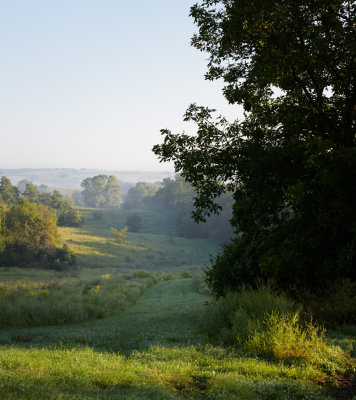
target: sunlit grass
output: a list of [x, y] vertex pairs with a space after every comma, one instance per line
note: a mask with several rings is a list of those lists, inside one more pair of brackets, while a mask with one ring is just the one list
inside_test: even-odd
[[[287, 360], [269, 356], [262, 351], [242, 346], [225, 347], [220, 344], [213, 346], [207, 332], [209, 309], [206, 305], [211, 299], [205, 282], [199, 277], [188, 279], [190, 273], [177, 271], [197, 271], [208, 259], [208, 254], [215, 251], [214, 246], [203, 240], [191, 240], [165, 235], [168, 228], [155, 213], [144, 215], [146, 224], [142, 233], [129, 233], [122, 244], [115, 243], [110, 228], [122, 229], [128, 212], [108, 210], [97, 221], [91, 217], [94, 210], [86, 209], [87, 223], [79, 228], [60, 228], [62, 236], [76, 254], [78, 265], [71, 271], [63, 272], [47, 270], [0, 268], [0, 295], [4, 312], [16, 316], [13, 328], [0, 330], [0, 399], [132, 399], [144, 399], [279, 400], [327, 400], [330, 385], [337, 385], [337, 376], [332, 376], [317, 363], [299, 362], [293, 358]], [[331, 333], [332, 342], [348, 351], [356, 344], [356, 333], [353, 327]], [[264, 309], [267, 303], [264, 299], [261, 303]], [[54, 320], [64, 310], [61, 319]], [[161, 269], [170, 272], [156, 272]], [[18, 295], [21, 301], [17, 304]]]
[[83, 266], [134, 268], [155, 269], [163, 269], [167, 270], [187, 266], [202, 266], [209, 261], [209, 255], [214, 254], [216, 250], [216, 246], [202, 239], [188, 239], [177, 237], [172, 240], [167, 236], [151, 234], [137, 233], [128, 233], [123, 243], [118, 244], [114, 240], [109, 229], [101, 229], [88, 226], [84, 226], [81, 228], [61, 227], [59, 231], [64, 242], [67, 243], [76, 256], [78, 265]]
[[199, 348], [190, 346], [182, 348], [153, 347], [143, 352], [135, 352], [127, 358], [119, 354], [96, 352], [91, 348], [77, 349], [35, 349], [1, 348], [0, 357], [0, 368], [7, 373], [0, 376], [0, 390], [4, 399], [26, 394], [26, 398], [35, 399], [62, 399], [113, 398], [178, 399], [182, 398], [201, 399], [278, 399], [282, 400], [295, 399], [326, 399], [321, 389], [310, 381], [319, 378], [318, 371], [301, 371], [293, 367], [272, 365], [256, 359], [242, 357], [224, 349], [207, 347]]
[[[26, 398], [31, 399], [172, 399], [278, 399], [282, 400], [313, 399], [326, 399], [327, 387], [322, 383], [330, 379], [325, 371], [312, 364], [286, 363], [280, 360], [269, 360], [242, 349], [208, 345], [209, 340], [205, 333], [205, 319], [207, 297], [198, 293], [196, 281], [191, 278], [158, 283], [147, 290], [134, 306], [109, 318], [79, 324], [25, 329], [14, 329], [0, 332], [0, 392], [4, 399]], [[145, 278], [149, 273], [139, 270], [135, 276]], [[110, 281], [111, 275], [107, 272], [100, 277], [104, 281]]]
[[134, 306], [118, 315], [107, 319], [68, 326], [12, 330], [0, 333], [0, 391], [4, 399], [26, 398], [31, 399], [167, 399], [275, 399], [279, 400], [316, 399], [326, 399], [326, 390], [320, 383], [325, 377], [325, 373], [314, 367], [272, 362], [237, 349], [208, 345], [208, 338], [204, 334], [204, 305], [208, 298], [198, 293], [193, 279], [162, 282], [148, 289]]

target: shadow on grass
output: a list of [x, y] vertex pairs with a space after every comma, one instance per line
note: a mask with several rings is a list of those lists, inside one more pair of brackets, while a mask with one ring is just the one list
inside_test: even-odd
[[48, 382], [43, 379], [36, 379], [26, 380], [20, 379], [16, 380], [13, 376], [11, 379], [7, 380], [6, 385], [2, 385], [2, 400], [20, 398], [44, 400], [64, 398], [67, 399], [72, 398], [77, 400], [100, 399], [147, 400], [151, 399], [170, 400], [179, 400], [184, 398], [179, 395], [176, 395], [165, 388], [157, 385], [149, 385], [145, 386], [132, 384], [120, 384], [106, 385], [100, 382], [92, 383], [90, 385], [81, 385], [74, 379], [65, 378], [65, 385], [54, 382]]
[[64, 228], [62, 235], [64, 240], [69, 246], [77, 257], [77, 261], [78, 265], [88, 266], [109, 267], [133, 267], [154, 269], [163, 268], [171, 270], [171, 268], [192, 264], [201, 265], [209, 261], [209, 244], [201, 240], [192, 240], [181, 238], [177, 238], [172, 242], [167, 237], [158, 235], [129, 233], [124, 243], [118, 244], [113, 241], [110, 231], [101, 229], [96, 230], [92, 228], [84, 227], [78, 229]]
[[[178, 367], [174, 359], [150, 360], [129, 359], [125, 360], [112, 356], [108, 359], [105, 355], [87, 353], [79, 354], [63, 354], [47, 352], [42, 360], [37, 364], [38, 354], [25, 354], [27, 364], [30, 357], [34, 357], [34, 364], [29, 368], [14, 360], [8, 367], [12, 374], [0, 377], [0, 383], [2, 399], [13, 399], [17, 398], [36, 399], [138, 399], [157, 400], [168, 399], [212, 399], [229, 400], [256, 399], [295, 400], [300, 399], [317, 400], [326, 399], [322, 395], [324, 390], [311, 382], [297, 381], [273, 374], [265, 375], [256, 374], [252, 366], [244, 374], [231, 372], [227, 370], [221, 371], [218, 375], [210, 374], [209, 365], [201, 365], [197, 368], [187, 362], [183, 365], [177, 356]], [[58, 359], [67, 364], [65, 369], [52, 364]], [[49, 373], [43, 374], [43, 368], [47, 368]]]

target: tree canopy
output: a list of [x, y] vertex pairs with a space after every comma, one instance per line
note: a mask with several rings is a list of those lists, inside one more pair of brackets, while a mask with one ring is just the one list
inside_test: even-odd
[[8, 206], [12, 206], [19, 202], [20, 198], [20, 193], [17, 187], [13, 186], [11, 182], [6, 176], [2, 176], [0, 182], [0, 203], [2, 202]]
[[159, 185], [154, 184], [147, 182], [137, 182], [136, 185], [130, 188], [125, 198], [125, 202], [123, 204], [124, 209], [139, 209], [150, 208], [151, 206], [152, 199], [159, 188]]
[[233, 243], [225, 247], [208, 272], [208, 281], [217, 294], [222, 294], [230, 287], [235, 288], [244, 283], [254, 283], [258, 277], [273, 278], [284, 287], [295, 284], [312, 285], [343, 277], [356, 279], [355, 257], [356, 251], [356, 191], [354, 187], [356, 172], [355, 134], [356, 122], [356, 92], [355, 81], [356, 45], [355, 2], [327, 0], [294, 1], [258, 0], [205, 0], [190, 9], [199, 32], [192, 38], [192, 46], [209, 54], [207, 80], [221, 79], [225, 82], [223, 94], [230, 103], [244, 105], [244, 119], [230, 123], [224, 117], [214, 116], [214, 110], [192, 104], [185, 114], [185, 120], [196, 122], [197, 135], [175, 134], [168, 130], [161, 130], [165, 141], [153, 149], [161, 161], [173, 161], [176, 169], [195, 189], [196, 220], [204, 220], [206, 216], [220, 211], [215, 199], [226, 191], [232, 191], [234, 198], [232, 223], [237, 233]]
[[13, 207], [8, 209], [0, 205], [0, 265], [5, 266], [25, 266], [58, 267], [62, 268], [66, 265], [73, 265], [76, 261], [68, 246], [58, 247], [61, 243], [59, 234], [57, 229], [55, 212], [43, 205], [33, 203], [26, 200], [22, 200]]
[[98, 175], [91, 178], [87, 178], [82, 181], [81, 185], [84, 189], [82, 193], [85, 204], [90, 207], [101, 208], [112, 208], [119, 207], [122, 202], [120, 195], [120, 185], [119, 185], [116, 177], [112, 175]]

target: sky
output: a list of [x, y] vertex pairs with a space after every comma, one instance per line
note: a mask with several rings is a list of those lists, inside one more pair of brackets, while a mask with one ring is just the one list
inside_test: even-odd
[[183, 115], [189, 104], [194, 103], [215, 108], [231, 120], [241, 116], [241, 109], [227, 104], [221, 92], [222, 83], [205, 81], [204, 77], [208, 56], [191, 47], [190, 40], [196, 28], [188, 13], [195, 0], [132, 0], [0, 0], [0, 168], [87, 168], [133, 170], [173, 170], [172, 164], [160, 164], [151, 150], [153, 145], [163, 141], [159, 129], [167, 128], [176, 133], [184, 131], [194, 133], [194, 126], [183, 123]]

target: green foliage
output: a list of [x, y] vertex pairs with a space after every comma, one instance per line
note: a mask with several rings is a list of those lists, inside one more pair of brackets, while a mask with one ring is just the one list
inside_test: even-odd
[[36, 186], [30, 182], [27, 185], [26, 183], [25, 191], [24, 189], [23, 195], [29, 202], [38, 203], [40, 194]]
[[82, 192], [78, 190], [74, 190], [71, 196], [71, 197], [73, 201], [76, 206], [83, 206], [84, 204], [83, 199]]
[[125, 201], [122, 206], [125, 209], [151, 209], [153, 204], [153, 198], [157, 191], [158, 191], [159, 187], [158, 185], [147, 182], [138, 182], [135, 186], [130, 188], [125, 198]]
[[76, 264], [76, 260], [75, 256], [72, 251], [67, 244], [64, 244], [62, 248], [56, 248], [54, 259], [59, 263], [63, 263], [66, 265], [72, 266]]
[[83, 222], [83, 218], [81, 212], [71, 207], [70, 208], [65, 210], [66, 211], [60, 210], [58, 220], [58, 225], [61, 226], [72, 226], [76, 227], [80, 226]]
[[38, 198], [38, 203], [43, 204], [48, 207], [52, 209], [56, 213], [58, 226], [79, 226], [82, 224], [83, 220], [82, 214], [77, 210], [72, 208], [72, 203], [69, 199], [64, 199], [63, 195], [57, 190], [54, 190], [52, 194], [48, 193], [41, 193]]
[[33, 265], [57, 268], [62, 268], [67, 265], [75, 265], [75, 258], [66, 244], [62, 249], [57, 247], [61, 241], [57, 230], [56, 219], [55, 215], [46, 207], [41, 204], [37, 205], [26, 200], [23, 200], [9, 210], [3, 209], [0, 210], [0, 265], [13, 266], [28, 266]]
[[118, 231], [116, 228], [111, 228], [112, 234], [116, 243], [121, 244], [122, 244], [124, 240], [126, 237], [126, 233], [128, 229], [127, 227], [124, 228]]
[[[175, 270], [179, 269], [200, 270], [205, 263], [209, 262], [209, 255], [216, 255], [217, 245], [203, 239], [189, 239], [176, 236], [173, 241], [169, 240], [166, 233], [170, 227], [164, 214], [142, 210], [136, 213], [142, 217], [142, 227], [140, 233], [128, 232], [125, 241], [118, 246], [113, 237], [111, 227], [116, 227], [117, 231], [124, 227], [127, 218], [132, 212], [121, 209], [115, 210], [102, 210], [80, 209], [85, 218], [85, 225], [78, 228], [63, 227], [59, 229], [63, 242], [67, 243], [73, 251], [76, 257], [78, 266], [118, 267], [130, 270], [137, 267], [152, 270], [164, 269]], [[100, 219], [92, 218], [98, 213]]]
[[165, 178], [162, 183], [161, 187], [154, 186], [141, 182], [131, 189], [125, 201], [124, 209], [129, 209], [139, 207], [161, 213], [165, 216], [170, 227], [169, 234], [183, 237], [194, 238], [207, 238], [219, 243], [228, 242], [234, 234], [228, 221], [231, 217], [232, 203], [232, 198], [230, 194], [226, 194], [220, 198], [219, 203], [222, 210], [219, 216], [215, 215], [208, 219], [206, 224], [197, 225], [191, 218], [194, 207], [193, 201], [194, 195], [194, 191], [193, 187], [178, 175], [173, 179]]
[[116, 177], [112, 175], [98, 175], [91, 178], [87, 178], [82, 181], [81, 185], [84, 189], [82, 193], [84, 203], [89, 207], [102, 208], [114, 208], [119, 207], [122, 201], [120, 197], [120, 185], [119, 185]]
[[210, 335], [215, 341], [226, 344], [231, 344], [274, 360], [299, 363], [315, 367], [330, 376], [345, 375], [355, 372], [355, 367], [350, 360], [348, 353], [337, 346], [328, 343], [324, 336], [324, 331], [311, 322], [303, 323], [300, 319], [300, 313], [296, 310], [296, 305], [285, 295], [276, 293], [268, 286], [263, 286], [256, 289], [243, 288], [238, 292], [230, 292], [224, 297], [211, 303], [206, 314], [208, 331]]
[[20, 199], [20, 193], [16, 186], [12, 186], [11, 182], [7, 177], [3, 176], [2, 177], [0, 181], [0, 203], [2, 203], [10, 207], [18, 203]]
[[225, 344], [235, 344], [246, 341], [251, 332], [259, 327], [265, 316], [277, 311], [286, 314], [295, 311], [296, 306], [291, 299], [282, 294], [276, 294], [270, 286], [261, 286], [255, 290], [244, 287], [238, 292], [230, 292], [217, 300], [210, 303], [207, 315], [207, 327], [209, 335], [219, 342]]
[[[74, 400], [95, 399], [167, 399], [181, 400], [185, 399], [254, 400], [325, 400], [331, 398], [328, 383], [338, 385], [334, 379], [316, 367], [293, 360], [286, 362], [250, 355], [245, 349], [241, 351], [233, 347], [225, 348], [206, 344], [206, 338], [201, 331], [204, 303], [208, 298], [197, 293], [191, 279], [162, 282], [149, 288], [135, 304], [124, 312], [106, 319], [81, 324], [0, 331], [0, 361], [3, 372], [0, 376], [1, 395], [5, 399], [23, 398], [40, 400], [55, 399], [59, 396]], [[85, 274], [93, 273], [92, 278], [80, 276], [86, 282], [91, 280], [93, 290], [97, 271], [89, 270]], [[3, 280], [9, 272], [0, 271]], [[46, 281], [51, 271], [46, 271]], [[101, 287], [95, 296], [100, 295]], [[113, 281], [118, 277], [108, 278]]]
[[30, 181], [26, 179], [24, 179], [22, 180], [17, 183], [17, 187], [21, 194], [22, 193], [25, 191], [25, 190], [28, 183], [29, 185]]
[[137, 214], [130, 214], [126, 219], [126, 225], [128, 229], [129, 232], [134, 232], [138, 233], [141, 231], [142, 223], [142, 218]]
[[4, 225], [3, 232], [5, 245], [0, 255], [0, 265], [27, 265], [33, 263], [38, 263], [49, 255], [54, 251], [56, 245], [59, 241], [55, 218], [47, 208], [41, 205], [36, 205], [25, 200], [7, 211], [4, 217]]
[[[80, 212], [72, 208], [72, 203], [68, 200], [64, 199], [63, 195], [55, 189], [52, 194], [45, 191], [40, 192], [38, 187], [26, 180], [23, 180], [18, 183], [18, 187], [12, 186], [10, 180], [3, 176], [0, 183], [0, 203], [6, 204], [7, 206], [11, 207], [17, 204], [21, 201], [20, 190], [22, 190], [23, 197], [31, 203], [41, 204], [53, 210], [56, 215], [58, 224], [60, 226], [79, 226], [82, 222], [82, 216]], [[44, 185], [39, 186], [42, 190], [48, 188]]]
[[293, 293], [303, 305], [307, 315], [309, 315], [325, 326], [334, 328], [337, 326], [345, 324], [356, 324], [356, 283], [346, 279], [334, 282], [316, 292], [312, 291], [299, 290], [295, 288]]
[[[232, 224], [237, 234], [232, 245], [225, 248], [224, 253], [212, 266], [208, 281], [215, 292], [220, 293], [228, 287], [238, 288], [243, 283], [253, 284], [257, 277], [273, 278], [283, 287], [297, 285], [311, 288], [341, 278], [356, 280], [356, 221], [354, 178], [356, 174], [355, 127], [356, 120], [354, 67], [355, 53], [354, 41], [356, 4], [352, 2], [317, 1], [307, 2], [260, 0], [252, 4], [248, 1], [204, 0], [190, 9], [199, 32], [192, 39], [193, 46], [210, 54], [207, 79], [224, 79], [224, 95], [230, 103], [243, 105], [245, 112], [244, 120], [230, 123], [222, 117], [214, 118], [213, 110], [193, 105], [186, 111], [185, 120], [197, 123], [197, 135], [173, 134], [168, 130], [163, 130], [164, 143], [153, 148], [161, 161], [173, 161], [176, 169], [195, 189], [196, 220], [204, 220], [206, 216], [220, 210], [214, 199], [229, 190], [233, 192], [234, 202]], [[232, 263], [223, 266], [224, 258]]]
[[323, 331], [311, 322], [307, 324], [302, 324], [298, 313], [291, 314], [273, 312], [270, 314], [266, 314], [261, 325], [256, 330], [252, 331], [246, 342], [246, 346], [249, 350], [257, 352], [277, 360], [293, 361], [292, 360], [306, 363], [314, 366], [331, 376], [346, 375], [356, 372], [356, 368], [354, 368], [349, 360], [348, 354], [338, 346], [332, 345], [325, 340]]

